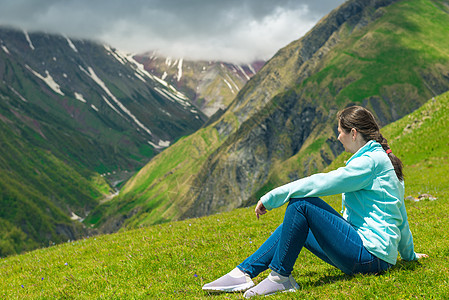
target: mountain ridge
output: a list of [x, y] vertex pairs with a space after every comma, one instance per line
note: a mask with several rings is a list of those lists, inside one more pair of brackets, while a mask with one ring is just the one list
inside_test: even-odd
[[145, 69], [152, 74], [168, 82], [187, 95], [193, 104], [204, 112], [209, 117], [221, 110], [225, 110], [238, 92], [248, 80], [258, 72], [265, 62], [260, 60], [249, 64], [235, 64], [217, 61], [192, 61], [181, 58], [177, 58], [165, 57], [155, 51], [146, 53], [135, 55], [132, 57], [144, 65]]

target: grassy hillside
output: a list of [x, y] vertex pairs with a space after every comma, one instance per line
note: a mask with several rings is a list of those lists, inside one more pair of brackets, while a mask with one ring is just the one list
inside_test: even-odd
[[[252, 207], [201, 218], [162, 224], [115, 234], [93, 237], [45, 249], [41, 249], [22, 255], [0, 259], [0, 296], [7, 299], [72, 298], [78, 299], [93, 298], [121, 299], [126, 298], [143, 299], [206, 299], [212, 296], [202, 291], [200, 286], [227, 272], [249, 255], [263, 242], [282, 220], [285, 207], [273, 210], [257, 221]], [[324, 263], [305, 250], [299, 256], [293, 275], [302, 288], [296, 293], [277, 295], [271, 299], [354, 299], [367, 298], [394, 299], [429, 298], [444, 299], [449, 297], [449, 263], [447, 259], [449, 252], [448, 238], [449, 216], [446, 208], [449, 204], [449, 165], [448, 160], [449, 92], [429, 102], [414, 113], [382, 129], [383, 134], [389, 138], [392, 149], [405, 162], [406, 186], [406, 195], [417, 196], [421, 193], [429, 193], [438, 198], [434, 201], [425, 200], [417, 202], [406, 200], [410, 226], [414, 236], [415, 250], [429, 254], [430, 258], [417, 262], [400, 262], [385, 274], [348, 276]], [[215, 299], [241, 299], [241, 293], [214, 295]], [[340, 197], [326, 197], [327, 201], [336, 209], [340, 209], [341, 201]], [[343, 165], [344, 155], [332, 164], [332, 168]], [[267, 276], [266, 272], [255, 278], [257, 283]]]
[[382, 7], [392, 1], [373, 1], [379, 6], [362, 8], [362, 1], [349, 1], [322, 21], [305, 37], [280, 50], [241, 91], [227, 111], [217, 122], [171, 146], [137, 174], [114, 200], [97, 209], [98, 214], [89, 222], [112, 231], [121, 226], [135, 228], [139, 226], [229, 210], [255, 201], [263, 193], [276, 185], [324, 169], [340, 152], [335, 136], [335, 113], [350, 103], [359, 103], [373, 110], [383, 125], [391, 122], [415, 110], [428, 99], [449, 89], [449, 38], [449, 15], [445, 1], [411, 0], [401, 1]]
[[[439, 1], [415, 1], [401, 1], [381, 11], [382, 17], [368, 27], [361, 30], [354, 30], [349, 26], [345, 26], [345, 30], [352, 32], [350, 36], [336, 47], [332, 53], [320, 62], [324, 67], [321, 71], [306, 79], [300, 88], [311, 86], [315, 89], [319, 89], [320, 93], [333, 95], [337, 103], [358, 102], [365, 100], [370, 107], [377, 112], [383, 123], [395, 118], [394, 113], [402, 109], [391, 105], [400, 105], [414, 107], [419, 95], [434, 94], [440, 94], [445, 91], [433, 89], [434, 82], [429, 81], [430, 75], [434, 75], [435, 80], [448, 80], [444, 78], [449, 71], [447, 63], [449, 52], [447, 37], [449, 33], [447, 8], [443, 10]], [[408, 101], [394, 103], [394, 94], [403, 92]], [[306, 93], [312, 97], [316, 96], [312, 88], [308, 88]], [[438, 70], [442, 74], [428, 74]]]

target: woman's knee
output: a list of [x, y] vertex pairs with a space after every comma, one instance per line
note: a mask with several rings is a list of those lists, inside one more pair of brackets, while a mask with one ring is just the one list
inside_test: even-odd
[[290, 200], [286, 210], [285, 215], [293, 215], [299, 212], [300, 213], [304, 215], [306, 214], [306, 210], [307, 206], [311, 204], [311, 200], [314, 198], [292, 198]]
[[289, 201], [288, 207], [289, 206], [293, 206], [295, 207], [302, 206], [310, 204], [315, 205], [316, 202], [319, 201], [323, 201], [319, 198], [315, 197], [306, 197], [304, 198], [291, 198]]
[[307, 208], [307, 207], [315, 209], [324, 210], [333, 214], [340, 217], [342, 216], [334, 209], [328, 204], [325, 201], [318, 197], [306, 197], [304, 198], [291, 198], [288, 205], [287, 209], [296, 209], [297, 211], [301, 211], [305, 212]]

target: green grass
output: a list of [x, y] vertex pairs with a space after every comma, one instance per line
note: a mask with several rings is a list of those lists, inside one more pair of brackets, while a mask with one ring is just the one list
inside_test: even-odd
[[[162, 224], [113, 234], [87, 238], [15, 256], [0, 259], [0, 297], [8, 299], [45, 299], [49, 298], [92, 299], [241, 299], [243, 294], [210, 294], [201, 290], [202, 285], [226, 273], [257, 249], [261, 244], [282, 221], [285, 207], [274, 210], [257, 220], [251, 207], [206, 217]], [[449, 218], [447, 210], [449, 203], [449, 164], [447, 158], [448, 140], [449, 92], [431, 101], [412, 114], [382, 129], [383, 134], [389, 138], [392, 149], [405, 162], [406, 186], [406, 195], [416, 196], [420, 193], [430, 193], [439, 199], [432, 201], [406, 202], [410, 226], [413, 233], [416, 252], [428, 253], [429, 258], [416, 262], [406, 262], [399, 260], [397, 265], [383, 274], [349, 276], [321, 261], [305, 249], [301, 252], [294, 269], [293, 275], [302, 288], [295, 293], [276, 295], [270, 299], [413, 299], [443, 299], [449, 297], [449, 243]], [[340, 210], [341, 200], [339, 195], [325, 198], [335, 209]], [[341, 155], [330, 167], [335, 168], [341, 166], [348, 155]], [[267, 274], [267, 270], [255, 279], [256, 283], [261, 281]]]
[[[132, 231], [86, 239], [1, 260], [0, 269], [2, 280], [0, 284], [0, 296], [10, 299], [37, 298], [84, 298], [129, 299], [137, 298], [160, 299], [210, 298], [209, 294], [200, 290], [203, 284], [223, 275], [256, 249], [269, 235], [282, 220], [283, 209], [275, 210], [257, 222], [252, 207], [205, 218], [163, 224]], [[422, 202], [407, 206], [417, 250], [428, 253], [431, 257], [419, 263], [401, 263], [383, 275], [372, 276], [362, 275], [351, 277], [325, 264], [305, 250], [300, 254], [293, 275], [301, 286], [299, 292], [287, 296], [295, 299], [312, 298], [391, 298], [402, 299], [417, 296], [421, 298], [441, 298], [449, 296], [448, 279], [449, 273], [447, 235], [441, 228], [447, 228], [449, 221], [443, 209], [447, 204], [447, 194], [434, 202]], [[241, 299], [241, 294], [213, 295], [216, 299]], [[428, 224], [429, 215], [440, 221]], [[265, 277], [266, 272], [256, 278], [257, 282]], [[332, 201], [333, 207], [338, 208], [339, 203]], [[286, 297], [277, 296], [273, 299]]]

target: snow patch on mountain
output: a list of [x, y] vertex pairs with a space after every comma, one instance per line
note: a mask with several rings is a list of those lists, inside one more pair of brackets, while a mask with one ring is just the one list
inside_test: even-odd
[[182, 57], [179, 61], [178, 66], [178, 72], [177, 81], [179, 82], [182, 76], [182, 66], [183, 60]]
[[254, 74], [256, 74], [256, 72], [252, 65], [251, 64], [247, 64], [248, 67], [250, 71]]
[[229, 88], [233, 94], [235, 94], [235, 90], [234, 92], [233, 88], [229, 82], [224, 78], [223, 79], [223, 80]]
[[133, 66], [135, 71], [136, 71], [135, 75], [136, 77], [144, 82], [147, 82], [144, 78], [145, 76], [149, 78], [154, 79], [154, 76], [145, 70], [143, 65], [136, 61], [130, 53], [130, 55], [126, 54], [114, 49], [107, 45], [103, 45], [103, 46], [108, 52], [111, 55], [118, 61], [125, 66], [128, 62], [129, 63]]
[[14, 94], [20, 99], [24, 102], [28, 102], [23, 96], [12, 87], [8, 85], [7, 86], [8, 88], [13, 91]]
[[[123, 64], [129, 62], [136, 72], [135, 76], [141, 80], [146, 82], [143, 76], [145, 76], [157, 82], [167, 88], [167, 90], [164, 90], [161, 88], [156, 87], [155, 89], [158, 93], [172, 101], [174, 100], [179, 103], [185, 107], [190, 107], [191, 105], [188, 97], [187, 97], [176, 89], [176, 88], [165, 81], [166, 73], [162, 76], [162, 79], [149, 73], [144, 67], [144, 65], [138, 62], [133, 58], [134, 54], [126, 54], [116, 50], [111, 49], [108, 45], [104, 45], [105, 49], [119, 61]], [[183, 58], [174, 62], [178, 64], [178, 81], [181, 79], [182, 75]], [[166, 60], [166, 65], [172, 65], [172, 59], [168, 57]]]
[[170, 113], [165, 110], [161, 108], [159, 108], [160, 111], [166, 115], [170, 117], [172, 116]]
[[166, 87], [170, 86], [169, 85], [167, 82], [155, 76], [154, 75], [154, 79], [161, 84]]
[[[154, 76], [145, 70], [144, 66], [136, 61], [131, 55], [127, 56], [126, 57], [126, 58], [134, 67], [137, 73], [141, 75], [141, 76], [145, 76], [149, 78], [154, 80], [155, 76]], [[144, 81], [146, 82], [145, 79]]]
[[29, 45], [32, 50], [35, 50], [35, 48], [29, 36], [27, 31], [24, 30], [23, 32], [27, 41]]
[[112, 105], [112, 103], [110, 103], [108, 99], [103, 95], [102, 96], [103, 100], [107, 103], [109, 107], [110, 107], [117, 113], [122, 117], [124, 118], [123, 114], [119, 111], [118, 110], [115, 106]]
[[9, 54], [10, 56], [10, 53], [7, 47], [3, 45], [1, 47], [5, 53]]
[[65, 37], [67, 41], [69, 46], [71, 47], [74, 52], [78, 53], [78, 50], [72, 42], [68, 37]]
[[124, 65], [126, 64], [126, 60], [115, 52], [115, 50], [114, 52], [112, 48], [111, 50], [111, 47], [107, 45], [103, 45], [103, 46], [107, 51], [110, 55], [111, 55], [118, 61], [122, 64]]
[[97, 107], [94, 106], [96, 105], [91, 104], [91, 108], [98, 112], [99, 111]]
[[86, 71], [83, 67], [79, 66], [83, 72], [84, 72], [89, 76], [91, 77], [94, 82], [98, 84], [123, 112], [125, 112], [137, 125], [151, 136], [152, 136], [152, 132], [143, 124], [119, 101], [112, 93], [107, 87], [103, 81], [97, 76], [92, 67], [88, 67], [88, 71]]
[[226, 74], [226, 76], [233, 85], [238, 92], [240, 89], [238, 86], [232, 79], [229, 75], [230, 74]]
[[159, 144], [156, 144], [150, 141], [147, 142], [156, 149], [162, 149], [167, 147], [170, 146], [170, 142], [169, 141], [165, 141], [161, 140], [157, 143]]
[[175, 91], [168, 91], [168, 90], [157, 87], [155, 87], [155, 89], [159, 94], [163, 96], [169, 100], [173, 102], [176, 102], [180, 104], [184, 107], [187, 108], [192, 106], [191, 104], [182, 93]]
[[27, 65], [24, 66], [30, 71], [37, 77], [42, 80], [55, 92], [63, 96], [65, 96], [65, 94], [61, 91], [60, 86], [56, 83], [51, 75], [50, 75], [48, 70], [45, 71], [46, 75], [46, 77], [43, 76], [37, 72]]
[[171, 65], [172, 60], [171, 57], [167, 57], [165, 61], [166, 64], [169, 68]]
[[143, 82], [147, 82], [146, 81], [141, 75], [136, 72], [134, 75]]
[[244, 70], [241, 65], [237, 65], [237, 66], [242, 74], [245, 76], [246, 80], [248, 80], [249, 82], [250, 78]]
[[165, 96], [170, 100], [174, 100], [176, 101], [185, 107], [190, 107], [191, 105], [188, 98], [183, 94], [177, 90], [171, 85], [169, 84], [165, 81], [155, 76], [152, 76], [152, 78], [167, 88], [169, 89], [167, 90], [162, 89], [155, 86], [155, 90], [159, 92], [161, 95]]
[[84, 98], [82, 94], [75, 92], [74, 91], [74, 95], [76, 99], [84, 103], [88, 103], [87, 102]]

